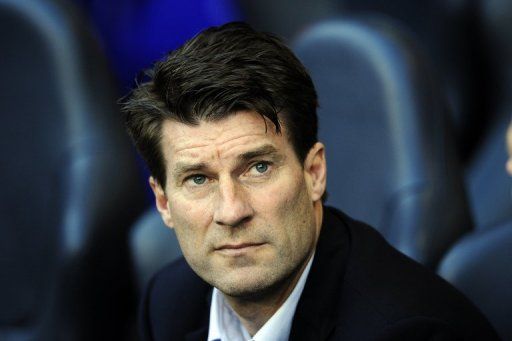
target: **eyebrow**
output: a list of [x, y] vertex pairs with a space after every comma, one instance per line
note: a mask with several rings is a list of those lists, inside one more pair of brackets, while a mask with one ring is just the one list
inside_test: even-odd
[[[273, 145], [267, 144], [253, 150], [240, 154], [237, 158], [237, 163], [244, 163], [256, 158], [264, 156], [274, 156], [278, 155], [277, 149]], [[173, 169], [173, 173], [175, 178], [179, 178], [183, 174], [191, 172], [201, 171], [208, 168], [208, 165], [205, 163], [190, 164], [185, 162], [177, 162]]]
[[238, 156], [237, 158], [239, 162], [243, 163], [253, 159], [256, 158], [264, 156], [274, 156], [278, 154], [278, 153], [277, 149], [272, 145], [268, 144], [260, 147], [254, 150], [249, 151]]
[[174, 177], [179, 177], [183, 174], [190, 172], [199, 171], [204, 169], [208, 167], [205, 163], [191, 164], [180, 162], [178, 162], [175, 166], [173, 170]]

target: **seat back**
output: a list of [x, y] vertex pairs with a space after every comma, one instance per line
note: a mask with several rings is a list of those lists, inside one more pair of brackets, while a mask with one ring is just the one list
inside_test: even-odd
[[178, 258], [182, 255], [175, 233], [164, 224], [160, 215], [155, 208], [149, 208], [134, 224], [130, 238], [130, 242], [139, 292], [141, 293], [151, 278], [156, 272], [167, 264]]
[[118, 339], [126, 338], [135, 310], [134, 286], [132, 282], [127, 239], [129, 226], [143, 206], [143, 194], [131, 147], [125, 134], [108, 70], [102, 54], [79, 15], [64, 3], [48, 0], [0, 0], [0, 42], [2, 47], [0, 69], [3, 79], [0, 83], [0, 113], [3, 121], [0, 137], [1, 154], [3, 159], [1, 170], [2, 192], [0, 199], [2, 224], [0, 238], [0, 340], [90, 340], [104, 337]]
[[319, 99], [319, 137], [326, 145], [328, 172], [328, 202], [357, 218], [373, 225], [397, 248], [423, 264], [433, 266], [448, 247], [471, 225], [455, 149], [443, 99], [426, 61], [415, 44], [405, 31], [386, 18], [373, 17], [353, 19], [346, 18], [319, 23], [303, 33], [294, 44], [296, 52], [309, 71], [317, 88]]
[[446, 255], [440, 264], [439, 274], [464, 293], [489, 319], [503, 340], [512, 340], [512, 326], [510, 322], [510, 316], [512, 316], [512, 268], [511, 264], [512, 256], [512, 222], [500, 226], [471, 234], [460, 240]]
[[508, 157], [505, 142], [505, 135], [512, 116], [512, 19], [512, 2], [504, 0], [481, 1], [481, 9], [488, 45], [486, 50], [492, 61], [495, 82], [487, 86], [494, 94], [492, 111], [488, 114], [492, 119], [492, 124], [481, 132], [483, 136], [473, 156], [466, 166], [466, 182], [469, 200], [474, 217], [475, 227], [479, 229], [492, 228], [512, 220], [512, 203], [511, 196], [512, 180], [505, 170], [505, 163]]
[[413, 32], [417, 41], [432, 61], [433, 68], [441, 80], [439, 86], [447, 96], [450, 109], [449, 115], [454, 127], [454, 133], [459, 152], [464, 163], [471, 156], [482, 134], [482, 128], [489, 123], [489, 110], [492, 103], [493, 89], [482, 85], [492, 82], [489, 62], [480, 20], [480, 10], [477, 5], [477, 1], [470, 0], [452, 1], [437, 0], [419, 1], [397, 0], [340, 0], [340, 5], [344, 13], [378, 13], [392, 18]]
[[511, 113], [501, 112], [498, 117], [487, 132], [485, 137], [472, 159], [466, 168], [465, 178], [467, 189], [469, 203], [472, 211], [474, 224], [475, 228], [480, 230], [494, 227], [512, 220], [512, 180], [505, 170], [505, 164], [508, 158], [505, 139], [506, 133], [512, 114], [512, 106]]

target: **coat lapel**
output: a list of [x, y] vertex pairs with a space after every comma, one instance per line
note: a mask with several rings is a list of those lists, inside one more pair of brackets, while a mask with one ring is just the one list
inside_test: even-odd
[[200, 326], [197, 329], [193, 330], [185, 335], [185, 341], [206, 341], [208, 337], [209, 328], [209, 324], [210, 308], [212, 297], [212, 287], [208, 285], [208, 291], [205, 297], [205, 301], [203, 313]]
[[303, 292], [300, 299], [293, 319], [290, 340], [324, 340], [332, 333], [337, 319], [339, 298], [343, 284], [343, 280], [350, 247], [348, 232], [343, 223], [328, 207], [324, 209], [324, 220], [315, 253], [315, 257]]
[[208, 323], [207, 325], [202, 327], [199, 329], [189, 333], [188, 335], [187, 333], [185, 340], [188, 341], [206, 341], [208, 337]]

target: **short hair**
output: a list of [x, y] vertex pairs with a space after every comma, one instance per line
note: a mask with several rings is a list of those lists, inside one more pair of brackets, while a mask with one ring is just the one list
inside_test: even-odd
[[160, 142], [162, 122], [168, 119], [192, 125], [198, 124], [201, 120], [216, 121], [242, 110], [254, 111], [267, 118], [275, 125], [276, 133], [281, 133], [281, 123], [285, 125], [288, 137], [299, 160], [303, 162], [308, 152], [317, 140], [317, 95], [311, 78], [301, 63], [289, 48], [278, 38], [270, 34], [255, 31], [246, 23], [235, 22], [206, 29], [156, 63], [153, 68], [145, 72], [145, 77], [121, 103], [128, 132], [138, 150], [146, 162], [152, 175], [163, 188], [166, 182], [165, 162]]

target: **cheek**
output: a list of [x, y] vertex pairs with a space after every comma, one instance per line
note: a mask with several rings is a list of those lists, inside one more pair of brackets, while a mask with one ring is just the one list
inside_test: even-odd
[[297, 204], [304, 205], [304, 200], [307, 196], [307, 188], [304, 177], [302, 176], [302, 172], [297, 171], [284, 174], [280, 177], [280, 180], [275, 182], [269, 187], [265, 189], [265, 193], [262, 197], [267, 200], [262, 204], [266, 205], [269, 211], [278, 211], [288, 217], [292, 218], [290, 212], [297, 209]]
[[205, 240], [207, 231], [211, 221], [211, 216], [210, 211], [207, 206], [198, 201], [170, 200], [169, 203], [169, 207], [174, 225], [175, 231], [180, 244], [180, 245], [186, 254], [190, 250], [200, 250], [200, 248], [205, 246]]
[[186, 198], [178, 193], [169, 198], [168, 204], [171, 215], [177, 228], [180, 224], [191, 225], [203, 225], [210, 219], [212, 214], [211, 205], [211, 200], [205, 199], [192, 199]]
[[258, 201], [257, 211], [264, 215], [269, 224], [273, 229], [272, 234], [290, 247], [299, 247], [309, 242], [314, 233], [313, 204], [308, 193], [307, 187], [302, 172], [294, 175], [290, 174], [286, 175], [281, 181], [277, 182], [271, 187], [266, 189], [265, 193], [259, 197], [264, 199]]

